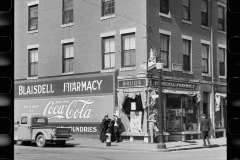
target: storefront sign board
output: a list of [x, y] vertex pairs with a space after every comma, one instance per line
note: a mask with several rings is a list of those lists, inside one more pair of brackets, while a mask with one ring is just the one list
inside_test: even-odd
[[118, 83], [118, 88], [122, 88], [135, 87], [143, 87], [147, 85], [146, 81], [147, 83], [146, 79], [136, 79], [132, 80], [119, 80]]
[[[168, 87], [179, 88], [186, 89], [190, 89], [194, 90], [192, 89], [197, 89], [197, 84], [181, 82], [167, 81], [162, 81], [162, 83], [161, 83], [163, 87]], [[156, 87], [158, 86], [158, 80], [156, 80], [152, 79], [152, 85]]]

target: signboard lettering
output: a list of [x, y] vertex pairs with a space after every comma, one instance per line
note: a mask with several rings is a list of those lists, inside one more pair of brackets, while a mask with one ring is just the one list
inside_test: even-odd
[[[186, 83], [178, 82], [163, 81], [162, 82], [162, 86], [169, 87], [179, 88], [190, 89], [196, 89], [197, 84]], [[158, 86], [158, 81], [156, 80], [152, 80], [152, 85], [154, 86]]]
[[146, 86], [146, 79], [138, 79], [134, 80], [119, 80], [118, 83], [119, 88], [124, 87], [139, 87]]

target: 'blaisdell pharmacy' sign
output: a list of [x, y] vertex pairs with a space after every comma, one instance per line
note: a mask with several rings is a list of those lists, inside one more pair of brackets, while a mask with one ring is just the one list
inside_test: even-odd
[[49, 96], [68, 95], [85, 94], [106, 93], [113, 93], [113, 77], [111, 76], [103, 76], [99, 77], [95, 77], [81, 78], [73, 79], [59, 80], [51, 81], [39, 82], [27, 83], [15, 84], [15, 98], [34, 97]]

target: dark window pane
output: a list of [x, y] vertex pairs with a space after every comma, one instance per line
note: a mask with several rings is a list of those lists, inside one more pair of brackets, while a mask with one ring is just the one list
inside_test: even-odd
[[103, 15], [102, 16], [113, 14], [115, 13], [115, 7], [114, 0], [108, 0], [110, 1], [103, 0], [103, 6], [102, 4], [103, 8]]
[[168, 0], [160, 0], [160, 12], [166, 14], [170, 13], [169, 12], [169, 4]]

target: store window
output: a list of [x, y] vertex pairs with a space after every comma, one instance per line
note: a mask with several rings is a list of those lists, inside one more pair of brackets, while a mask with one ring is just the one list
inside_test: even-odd
[[215, 127], [218, 128], [224, 128], [226, 118], [225, 116], [225, 112], [227, 103], [226, 102], [226, 98], [224, 98], [220, 97], [220, 101], [219, 106], [216, 106], [215, 111]]

